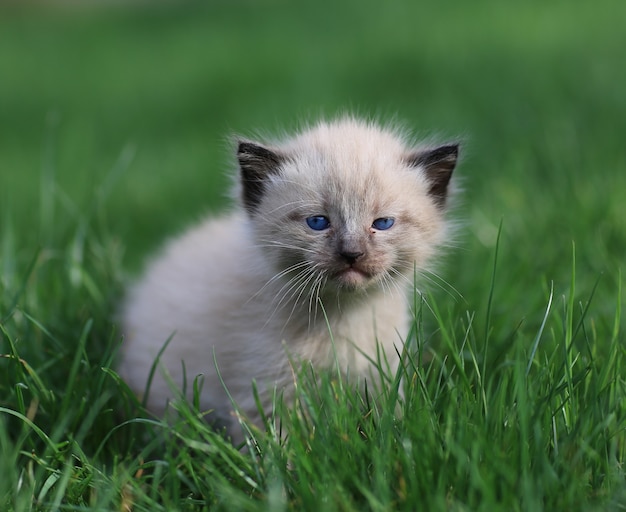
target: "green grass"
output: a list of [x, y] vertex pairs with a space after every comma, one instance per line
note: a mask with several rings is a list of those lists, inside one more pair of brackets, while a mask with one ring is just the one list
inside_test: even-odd
[[[0, 510], [530, 510], [623, 510], [626, 506], [626, 368], [623, 273], [626, 250], [625, 68], [623, 64], [625, 3], [610, 0], [578, 5], [568, 2], [448, 1], [429, 4], [396, 1], [380, 4], [318, 2], [297, 7], [278, 2], [240, 2], [143, 9], [1, 9], [0, 14], [0, 270]], [[276, 401], [277, 431], [268, 418], [268, 433], [251, 429], [247, 449], [239, 451], [200, 421], [194, 403], [175, 403], [181, 417], [173, 427], [148, 417], [115, 372], [115, 356], [120, 344], [115, 312], [125, 286], [157, 244], [206, 212], [224, 208], [232, 160], [225, 139], [232, 132], [292, 130], [301, 119], [334, 114], [344, 108], [389, 119], [395, 115], [421, 134], [464, 138], [464, 161], [458, 172], [465, 188], [455, 215], [463, 221], [457, 246], [441, 266], [441, 274], [461, 295], [432, 286], [425, 303], [416, 299], [414, 335], [402, 370], [383, 395], [361, 394], [334, 376], [302, 367], [295, 403]], [[396, 397], [401, 376], [406, 399]]]

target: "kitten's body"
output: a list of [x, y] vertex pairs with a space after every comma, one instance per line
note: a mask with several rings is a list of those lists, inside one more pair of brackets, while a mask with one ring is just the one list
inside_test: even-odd
[[[228, 418], [232, 407], [215, 368], [214, 358], [222, 379], [243, 412], [253, 420], [259, 419], [250, 384], [255, 378], [265, 405], [269, 406], [269, 391], [275, 386], [289, 391], [293, 377], [289, 361], [310, 360], [318, 368], [338, 367], [351, 375], [371, 379], [369, 358], [376, 359], [378, 346], [393, 368], [410, 323], [407, 302], [415, 271], [424, 270], [447, 234], [443, 212], [448, 182], [456, 161], [457, 145], [428, 149], [410, 148], [398, 133], [348, 118], [328, 124], [321, 123], [280, 145], [269, 147], [240, 141], [238, 155], [241, 171], [242, 208], [222, 218], [210, 219], [171, 242], [149, 268], [144, 278], [131, 290], [125, 311], [126, 342], [120, 372], [132, 388], [142, 392], [153, 362], [168, 337], [174, 336], [159, 361], [177, 387], [183, 384], [183, 360], [189, 393], [194, 376], [203, 374], [202, 408], [215, 410], [219, 418]], [[148, 407], [160, 414], [172, 392], [163, 372], [157, 370], [150, 393]]]

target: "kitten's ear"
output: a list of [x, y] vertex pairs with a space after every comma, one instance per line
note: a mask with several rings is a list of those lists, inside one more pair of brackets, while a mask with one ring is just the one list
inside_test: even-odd
[[424, 169], [427, 179], [430, 185], [429, 192], [439, 206], [444, 206], [446, 200], [448, 188], [452, 173], [457, 163], [459, 148], [459, 143], [445, 145], [432, 149], [422, 150], [409, 156], [409, 165], [416, 167], [420, 167]]
[[260, 202], [264, 192], [267, 177], [272, 174], [278, 174], [280, 167], [284, 157], [260, 145], [246, 141], [238, 141], [237, 156], [240, 168], [240, 173], [242, 188], [242, 198], [244, 206], [249, 213], [253, 213]]

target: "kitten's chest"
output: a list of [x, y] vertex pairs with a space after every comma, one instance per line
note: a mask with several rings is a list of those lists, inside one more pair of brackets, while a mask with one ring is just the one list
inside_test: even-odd
[[341, 369], [361, 373], [371, 367], [371, 361], [382, 355], [391, 362], [397, 360], [397, 352], [401, 352], [402, 342], [408, 331], [409, 320], [403, 302], [388, 297], [384, 301], [373, 300], [359, 305], [359, 307], [325, 308], [317, 312], [317, 317], [309, 321], [294, 321], [283, 331], [282, 336], [287, 351], [302, 361], [309, 361], [319, 368], [333, 368], [338, 365]]

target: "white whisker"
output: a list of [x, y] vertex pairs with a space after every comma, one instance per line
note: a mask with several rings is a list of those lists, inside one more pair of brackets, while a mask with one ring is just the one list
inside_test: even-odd
[[314, 311], [313, 326], [317, 321], [317, 314], [319, 309], [320, 303], [320, 292], [325, 286], [328, 279], [327, 274], [321, 271], [318, 275], [318, 278], [312, 290], [309, 302], [309, 329], [311, 326], [311, 311], [314, 307]]
[[307, 277], [290, 296], [289, 300], [293, 299], [296, 293], [298, 294], [293, 303], [292, 308], [288, 317], [285, 324], [288, 324], [292, 317], [298, 305], [301, 305], [300, 300], [306, 289], [313, 278], [317, 278], [318, 273], [316, 271], [315, 267], [312, 267]]
[[455, 299], [459, 299], [465, 302], [465, 299], [461, 292], [457, 289], [450, 283], [438, 274], [434, 272], [424, 269], [422, 269], [418, 272], [421, 278], [422, 277], [437, 286], [444, 291], [446, 291], [451, 297]]
[[273, 240], [260, 240], [261, 243], [255, 244], [255, 247], [264, 248], [262, 247], [268, 248], [267, 247], [271, 248], [276, 247], [287, 249], [292, 249], [295, 251], [314, 254], [316, 251], [312, 249], [302, 247], [297, 245], [291, 244], [286, 243]]
[[[312, 271], [308, 264], [299, 272], [292, 278], [287, 281], [278, 291], [272, 302], [276, 303], [277, 308], [286, 300], [288, 295], [294, 288], [298, 289], [302, 282], [306, 282], [308, 279]], [[293, 298], [293, 292], [291, 296]], [[278, 302], [275, 301], [278, 299]]]
[[246, 304], [253, 300], [257, 297], [269, 286], [276, 281], [288, 274], [303, 267], [307, 266], [307, 262], [299, 262], [294, 264], [279, 272], [272, 277], [253, 295], [246, 301]]

